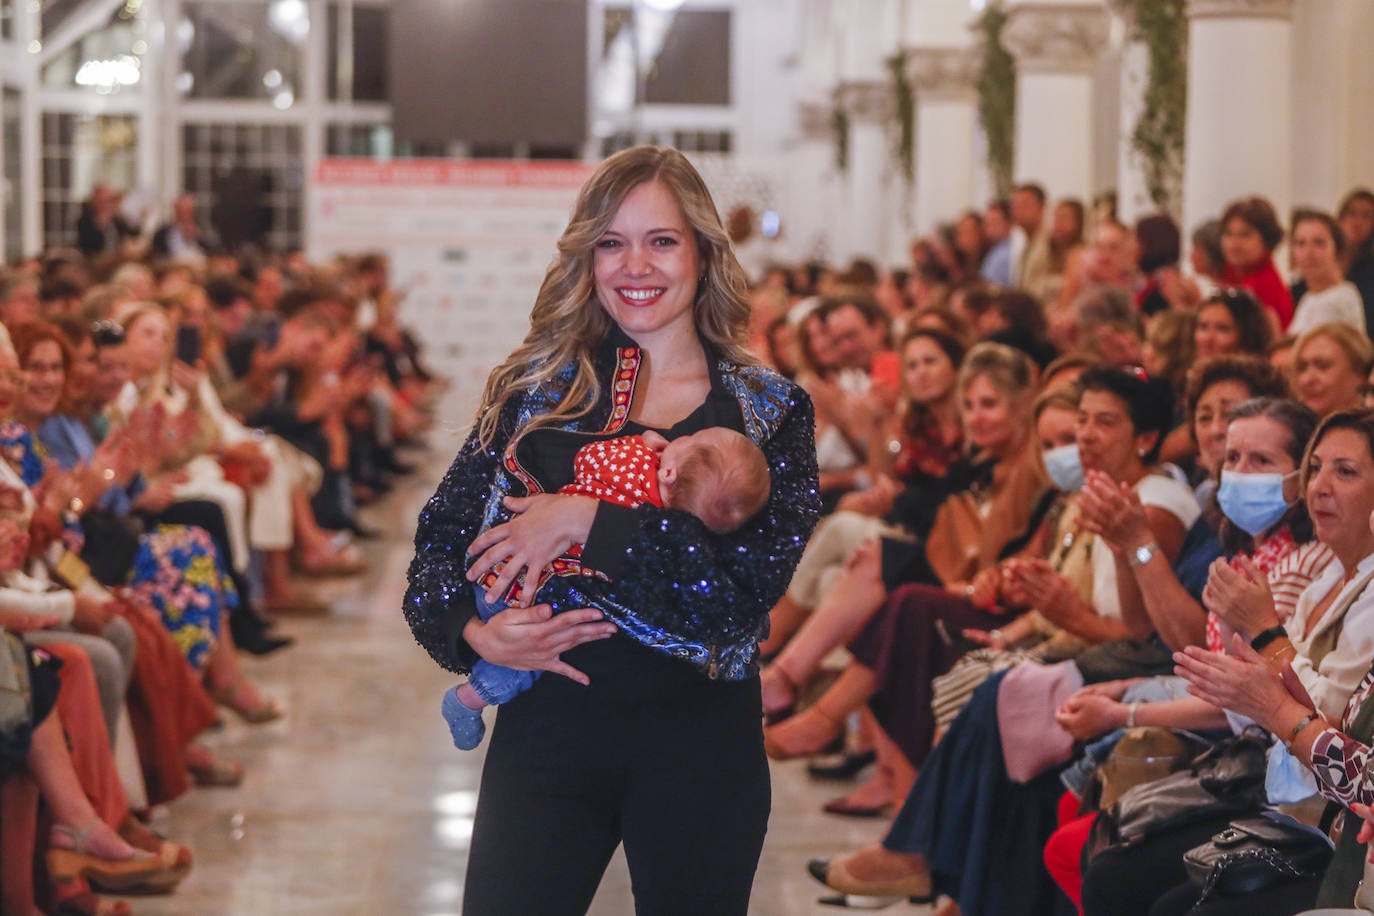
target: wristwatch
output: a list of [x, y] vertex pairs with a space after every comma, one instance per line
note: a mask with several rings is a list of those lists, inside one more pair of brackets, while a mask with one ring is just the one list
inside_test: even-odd
[[1279, 638], [1287, 636], [1287, 631], [1281, 624], [1268, 628], [1260, 632], [1253, 637], [1251, 641], [1251, 647], [1257, 652], [1261, 651], [1272, 642]]
[[1160, 549], [1157, 543], [1151, 542], [1136, 548], [1128, 558], [1129, 565], [1133, 568], [1137, 568], [1148, 564]]

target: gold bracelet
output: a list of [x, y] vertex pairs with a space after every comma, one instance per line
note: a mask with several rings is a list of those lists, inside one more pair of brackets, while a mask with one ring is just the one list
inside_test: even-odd
[[1281, 656], [1288, 652], [1292, 652], [1295, 658], [1297, 654], [1297, 650], [1292, 644], [1278, 649], [1271, 655], [1266, 657], [1266, 662], [1272, 665], [1278, 664]]

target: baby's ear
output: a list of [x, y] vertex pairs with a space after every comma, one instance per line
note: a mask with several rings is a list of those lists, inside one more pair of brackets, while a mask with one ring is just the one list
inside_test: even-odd
[[659, 471], [661, 483], [671, 485], [675, 484], [678, 477], [678, 469], [674, 464], [667, 466], [661, 466]]

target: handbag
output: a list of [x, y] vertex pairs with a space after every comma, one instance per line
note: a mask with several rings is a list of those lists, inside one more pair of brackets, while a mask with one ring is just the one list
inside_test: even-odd
[[24, 764], [32, 733], [34, 713], [28, 649], [16, 634], [0, 629], [0, 773]]
[[1084, 854], [1087, 862], [1106, 849], [1134, 846], [1147, 838], [1220, 813], [1244, 813], [1259, 810], [1265, 802], [1265, 789], [1267, 737], [1257, 729], [1248, 729], [1240, 735], [1225, 739], [1195, 758], [1187, 768], [1168, 776], [1138, 785], [1125, 792], [1111, 805], [1103, 809], [1094, 822]]
[[1226, 829], [1216, 834], [1207, 842], [1188, 851], [1184, 856], [1184, 865], [1191, 882], [1203, 888], [1199, 903], [1214, 896], [1230, 897], [1248, 895], [1279, 883], [1320, 873], [1325, 869], [1333, 854], [1333, 844], [1323, 832], [1275, 811], [1266, 811], [1256, 816], [1233, 821]]

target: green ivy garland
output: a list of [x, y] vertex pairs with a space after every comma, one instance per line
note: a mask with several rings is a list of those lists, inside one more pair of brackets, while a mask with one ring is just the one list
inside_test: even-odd
[[1148, 73], [1141, 114], [1131, 135], [1132, 149], [1142, 161], [1146, 186], [1154, 205], [1171, 210], [1179, 198], [1183, 169], [1187, 84], [1186, 50], [1188, 33], [1185, 0], [1128, 0], [1134, 12], [1136, 37], [1144, 42], [1148, 51]]
[[893, 83], [896, 112], [896, 133], [894, 149], [894, 156], [908, 184], [913, 184], [915, 175], [915, 128], [914, 91], [907, 73], [910, 50], [902, 49], [886, 60]]
[[998, 196], [1005, 196], [1011, 189], [1014, 165], [1015, 96], [1015, 61], [1001, 42], [1001, 33], [1009, 17], [1000, 2], [989, 2], [978, 20], [978, 25], [983, 41], [982, 65], [978, 77], [980, 119], [987, 144], [988, 163]]
[[849, 153], [849, 116], [838, 97], [834, 103], [831, 118], [831, 125], [835, 143], [835, 162], [837, 169], [841, 172], [846, 172], [848, 167]]

